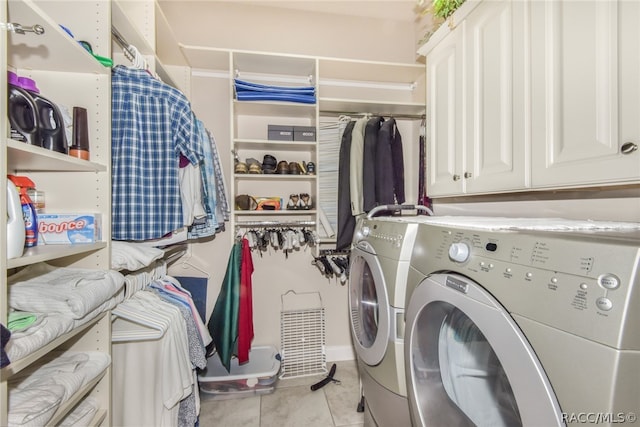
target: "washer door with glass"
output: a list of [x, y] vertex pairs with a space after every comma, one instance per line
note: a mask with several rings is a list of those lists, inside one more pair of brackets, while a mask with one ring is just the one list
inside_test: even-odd
[[381, 362], [387, 349], [390, 330], [390, 318], [387, 291], [380, 263], [372, 246], [365, 241], [360, 241], [353, 249], [351, 255], [351, 263], [349, 277], [349, 300], [352, 335], [356, 352], [360, 360], [370, 366], [375, 366]]
[[406, 314], [405, 359], [407, 386], [412, 419], [415, 426], [489, 426], [493, 427], [536, 426], [563, 426], [560, 408], [547, 376], [529, 343], [507, 311], [487, 292], [475, 282], [457, 274], [435, 274], [425, 279], [412, 294]]

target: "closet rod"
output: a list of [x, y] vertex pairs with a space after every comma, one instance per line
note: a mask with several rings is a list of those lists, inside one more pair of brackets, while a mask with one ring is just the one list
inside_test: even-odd
[[131, 46], [126, 40], [114, 26], [111, 26], [111, 33], [115, 42], [124, 50], [125, 54], [129, 54], [128, 59], [132, 61], [136, 57], [136, 53], [131, 50], [130, 47]]
[[242, 221], [235, 224], [236, 228], [257, 227], [267, 227], [271, 226], [276, 227], [294, 227], [315, 226], [317, 222], [313, 221]]
[[327, 114], [331, 114], [347, 116], [363, 116], [367, 115], [371, 117], [379, 116], [386, 117], [392, 117], [398, 119], [426, 120], [426, 114], [393, 114], [389, 113], [367, 112], [348, 112], [342, 111], [324, 110], [320, 110], [320, 115]]

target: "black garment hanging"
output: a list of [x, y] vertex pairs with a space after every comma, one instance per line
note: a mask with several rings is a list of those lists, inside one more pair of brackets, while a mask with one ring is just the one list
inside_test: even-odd
[[338, 215], [336, 250], [342, 250], [350, 247], [355, 227], [355, 219], [352, 214], [351, 209], [350, 182], [350, 165], [351, 135], [356, 121], [350, 121], [346, 126], [343, 132], [339, 154], [338, 187], [338, 196], [337, 217]]
[[376, 154], [378, 135], [381, 125], [384, 121], [383, 117], [379, 116], [369, 119], [365, 127], [363, 155], [363, 211], [368, 212], [377, 205], [376, 200], [375, 180]]
[[404, 168], [402, 144], [402, 140], [394, 118], [390, 118], [381, 125], [378, 137], [376, 156], [376, 200], [378, 205], [402, 204], [405, 200], [404, 187]]

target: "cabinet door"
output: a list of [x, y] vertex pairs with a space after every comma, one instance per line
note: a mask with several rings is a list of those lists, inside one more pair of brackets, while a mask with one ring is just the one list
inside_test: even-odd
[[640, 144], [640, 63], [640, 3], [633, 1], [592, 1], [577, 1], [531, 2], [532, 79], [532, 183], [534, 187], [585, 185], [638, 181], [640, 177], [640, 151], [624, 154], [625, 142]]
[[479, 5], [467, 18], [465, 30], [465, 123], [464, 127], [466, 152], [462, 174], [466, 193], [476, 193], [525, 188], [527, 184], [525, 174], [525, 148], [528, 143], [525, 132], [525, 114], [529, 113], [525, 106], [525, 39], [523, 35], [525, 2], [489, 1]]
[[431, 197], [459, 194], [463, 193], [462, 166], [463, 153], [462, 110], [463, 103], [462, 94], [462, 57], [463, 53], [462, 38], [464, 27], [464, 22], [449, 34], [428, 54], [426, 59], [427, 75], [427, 128], [426, 135], [428, 147], [428, 160], [427, 183], [428, 193]]

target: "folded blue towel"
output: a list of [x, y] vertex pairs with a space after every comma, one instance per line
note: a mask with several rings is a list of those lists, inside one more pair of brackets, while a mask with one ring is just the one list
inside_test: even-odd
[[267, 92], [289, 93], [304, 94], [315, 94], [315, 87], [311, 86], [289, 87], [284, 86], [266, 85], [234, 79], [235, 85], [237, 91], [244, 91]]
[[315, 95], [300, 95], [289, 93], [266, 93], [243, 91], [236, 93], [236, 99], [240, 101], [262, 101], [266, 100], [279, 101], [294, 102], [310, 104], [316, 104], [316, 99]]

